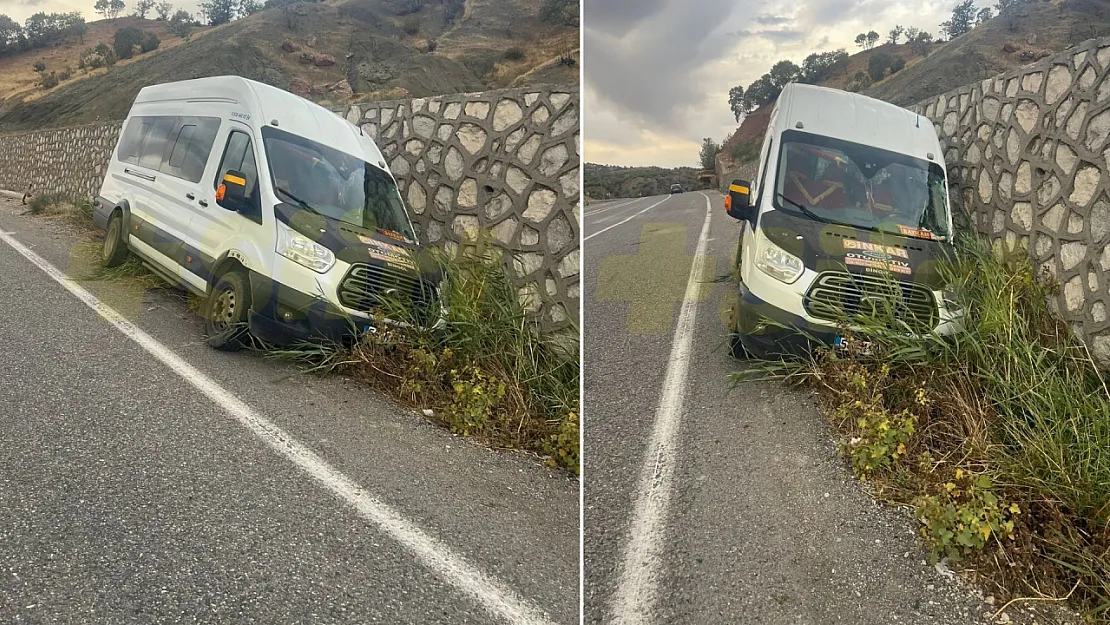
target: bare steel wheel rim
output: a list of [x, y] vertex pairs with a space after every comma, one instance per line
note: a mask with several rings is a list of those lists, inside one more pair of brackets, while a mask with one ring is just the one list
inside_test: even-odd
[[225, 288], [217, 294], [214, 303], [212, 312], [213, 320], [213, 324], [217, 331], [222, 332], [228, 328], [235, 321], [236, 307], [236, 299], [234, 289], [230, 288]]

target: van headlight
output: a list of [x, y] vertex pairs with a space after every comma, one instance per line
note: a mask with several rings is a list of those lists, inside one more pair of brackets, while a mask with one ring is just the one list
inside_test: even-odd
[[276, 252], [289, 259], [318, 273], [326, 273], [335, 263], [335, 256], [332, 251], [294, 231], [280, 221], [277, 225], [277, 237]]
[[782, 282], [789, 284], [795, 282], [803, 272], [804, 268], [802, 260], [779, 247], [769, 240], [764, 234], [762, 230], [756, 228], [756, 266], [766, 274]]

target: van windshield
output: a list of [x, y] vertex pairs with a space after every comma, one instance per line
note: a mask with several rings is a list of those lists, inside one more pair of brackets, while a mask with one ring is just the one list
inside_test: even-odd
[[948, 237], [947, 189], [943, 169], [935, 163], [861, 144], [791, 130], [784, 132], [773, 202], [775, 208], [802, 214], [811, 219], [893, 233], [916, 238], [936, 239]]
[[293, 134], [267, 126], [262, 131], [265, 150], [276, 193], [283, 199], [290, 199], [307, 209], [333, 219], [365, 229], [403, 238], [409, 241], [415, 240], [412, 227], [399, 192], [393, 180], [386, 172], [356, 157]]

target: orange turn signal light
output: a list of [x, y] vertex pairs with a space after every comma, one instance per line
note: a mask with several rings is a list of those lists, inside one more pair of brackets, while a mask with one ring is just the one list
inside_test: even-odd
[[221, 201], [224, 199], [226, 192], [226, 185], [222, 183], [220, 183], [216, 191], [215, 196], [216, 201]]
[[726, 210], [727, 211], [731, 210], [731, 206], [732, 200], [731, 195], [726, 195], [724, 199], [724, 206]]

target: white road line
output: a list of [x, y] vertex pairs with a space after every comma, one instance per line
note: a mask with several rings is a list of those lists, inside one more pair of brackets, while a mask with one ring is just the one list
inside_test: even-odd
[[153, 338], [7, 233], [0, 232], [0, 238], [100, 315], [117, 329], [227, 412], [274, 450], [313, 478], [325, 489], [356, 509], [359, 514], [408, 549], [418, 560], [494, 615], [510, 623], [545, 625], [550, 623], [543, 611], [527, 602], [497, 580], [485, 574], [438, 540], [427, 534], [388, 505], [373, 496], [353, 480], [329, 465], [320, 457], [269, 420], [260, 415], [230, 392]]
[[629, 535], [615, 592], [610, 605], [611, 622], [620, 625], [644, 625], [650, 622], [656, 596], [665, 539], [667, 513], [677, 452], [675, 439], [680, 424], [695, 327], [699, 289], [703, 288], [706, 250], [712, 213], [710, 198], [705, 193], [707, 211], [698, 242], [672, 342], [672, 346], [651, 436], [634, 503]]
[[611, 229], [621, 225], [648, 211], [669, 199], [672, 196], [667, 196], [661, 200], [634, 214], [618, 222], [604, 228], [585, 237], [584, 236], [583, 242], [584, 242]]
[[585, 216], [590, 216], [602, 213], [612, 209], [631, 204], [643, 198], [634, 198], [626, 200], [616, 202], [616, 204], [605, 206], [591, 212], [587, 212]]

